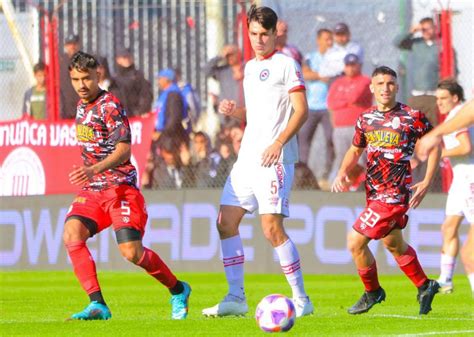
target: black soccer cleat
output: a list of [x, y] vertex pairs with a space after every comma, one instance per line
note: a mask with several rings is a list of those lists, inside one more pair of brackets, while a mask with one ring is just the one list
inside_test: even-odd
[[418, 289], [417, 299], [420, 305], [420, 309], [419, 314], [422, 315], [426, 315], [432, 310], [431, 305], [435, 295], [438, 293], [440, 286], [437, 281], [433, 280], [428, 280], [426, 284]]
[[352, 307], [347, 310], [349, 314], [361, 314], [367, 312], [376, 304], [380, 303], [385, 300], [386, 296], [385, 292], [381, 286], [378, 290], [371, 292], [365, 292], [362, 296]]

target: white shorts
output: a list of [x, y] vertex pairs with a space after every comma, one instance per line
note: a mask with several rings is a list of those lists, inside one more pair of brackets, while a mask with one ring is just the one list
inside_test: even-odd
[[446, 206], [446, 215], [450, 215], [465, 216], [465, 217], [469, 223], [474, 224], [474, 164], [457, 164], [453, 170], [453, 180], [448, 195]]
[[259, 163], [255, 165], [248, 165], [237, 161], [226, 181], [221, 198], [221, 205], [237, 206], [246, 210], [250, 213], [254, 212], [258, 207], [260, 214], [280, 214], [286, 217], [289, 217], [289, 197], [291, 190], [294, 173], [294, 164], [283, 164], [279, 163], [270, 167], [262, 167]]

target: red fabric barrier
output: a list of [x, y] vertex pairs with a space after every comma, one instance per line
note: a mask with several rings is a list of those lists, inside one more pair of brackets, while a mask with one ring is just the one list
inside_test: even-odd
[[[76, 143], [75, 135], [76, 131], [74, 121], [60, 121], [56, 122], [38, 121], [25, 118], [19, 120], [0, 122], [0, 196], [15, 196], [53, 194], [74, 193], [78, 191], [79, 187], [71, 185], [68, 179], [68, 175], [74, 165], [82, 165], [82, 161], [79, 147]], [[130, 124], [132, 131], [132, 162], [138, 170], [139, 180], [144, 168], [151, 141], [151, 137], [155, 120], [155, 114], [150, 114], [143, 117], [130, 118]]]

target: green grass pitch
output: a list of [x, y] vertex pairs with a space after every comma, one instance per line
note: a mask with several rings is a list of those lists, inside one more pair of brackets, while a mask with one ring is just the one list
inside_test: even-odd
[[[190, 300], [190, 311], [187, 321], [171, 321], [170, 316], [169, 294], [164, 288], [146, 274], [138, 272], [99, 272], [102, 289], [113, 316], [110, 321], [64, 321], [70, 314], [83, 308], [88, 301], [71, 271], [51, 272], [11, 272], [1, 271], [0, 276], [0, 336], [226, 336], [261, 336], [266, 334], [259, 330], [253, 317], [256, 305], [261, 298], [272, 293], [291, 294], [283, 275], [247, 275], [245, 280], [250, 312], [243, 318], [206, 318], [201, 315], [201, 309], [216, 304], [225, 294], [227, 289], [223, 273], [181, 273], [178, 277], [189, 282], [193, 290]], [[433, 312], [421, 318], [417, 315], [419, 307], [416, 301], [416, 290], [403, 275], [380, 275], [381, 282], [387, 294], [386, 301], [374, 307], [369, 313], [352, 317], [345, 310], [358, 299], [362, 292], [362, 285], [356, 275], [305, 275], [306, 288], [315, 305], [315, 315], [300, 318], [288, 335], [301, 336], [474, 336], [474, 304], [466, 277], [462, 275], [456, 275], [454, 293], [449, 295], [436, 295], [433, 305]]]

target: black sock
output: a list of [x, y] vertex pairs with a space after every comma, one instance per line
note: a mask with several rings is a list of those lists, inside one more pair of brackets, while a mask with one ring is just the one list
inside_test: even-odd
[[89, 294], [90, 301], [96, 301], [100, 303], [105, 305], [105, 301], [100, 290]]
[[175, 286], [169, 289], [170, 293], [173, 295], [181, 294], [184, 290], [184, 287], [181, 281], [178, 280]]

